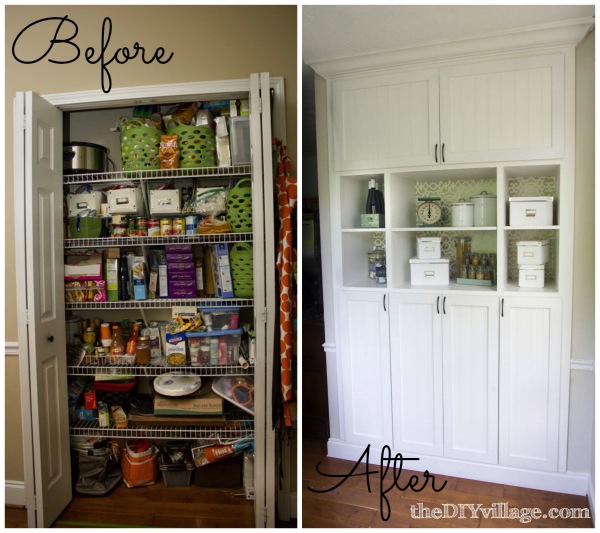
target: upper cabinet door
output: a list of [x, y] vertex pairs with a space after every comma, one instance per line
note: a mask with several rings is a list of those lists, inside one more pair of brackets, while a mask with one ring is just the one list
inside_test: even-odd
[[462, 163], [563, 157], [564, 148], [564, 55], [559, 54], [546, 56], [489, 62], [440, 69], [440, 120], [442, 155], [442, 163]]
[[400, 73], [342, 80], [334, 80], [331, 85], [333, 120], [334, 165], [336, 170], [353, 170], [429, 164], [435, 164], [439, 140], [439, 96], [438, 69], [415, 72]]

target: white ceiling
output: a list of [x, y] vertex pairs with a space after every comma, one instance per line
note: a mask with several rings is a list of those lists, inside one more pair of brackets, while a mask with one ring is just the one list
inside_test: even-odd
[[308, 62], [319, 60], [336, 59], [377, 52], [394, 50], [473, 37], [525, 27], [593, 16], [595, 12], [594, 4], [584, 5], [424, 5], [367, 6], [363, 5], [329, 6], [306, 5], [302, 7], [303, 49], [303, 61]]

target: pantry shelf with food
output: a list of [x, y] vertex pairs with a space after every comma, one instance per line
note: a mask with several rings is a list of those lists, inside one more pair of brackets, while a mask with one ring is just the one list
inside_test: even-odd
[[[78, 438], [78, 446], [84, 449], [94, 440], [125, 439], [128, 454], [136, 442], [162, 449], [166, 440], [180, 441], [181, 448], [208, 449], [242, 439], [244, 447], [227, 450], [227, 457], [243, 454], [242, 492], [256, 502], [256, 526], [273, 526], [275, 501], [270, 495], [276, 467], [267, 458], [275, 455], [271, 411], [271, 353], [275, 331], [274, 237], [271, 117], [272, 105], [281, 127], [282, 80], [270, 80], [266, 73], [243, 81], [243, 93], [215, 92], [215, 85], [191, 84], [186, 97], [180, 91], [170, 104], [141, 106], [138, 98], [98, 94], [98, 101], [81, 108], [77, 101], [54, 107], [52, 95], [44, 99], [32, 93], [18, 93], [16, 105], [24, 109], [17, 120], [22, 133], [40, 114], [51, 128], [42, 135], [56, 137], [50, 144], [39, 140], [34, 130], [21, 147], [23, 154], [51, 149], [47, 159], [20, 158], [31, 171], [29, 179], [40, 185], [15, 192], [24, 202], [39, 201], [49, 206], [24, 220], [20, 229], [48, 244], [28, 251], [25, 258], [29, 305], [41, 295], [51, 296], [54, 318], [43, 343], [33, 342], [24, 357], [23, 368], [37, 377], [43, 358], [51, 357], [56, 388], [48, 389], [44, 381], [34, 380], [32, 387], [46, 403], [59, 406], [51, 420], [37, 417], [29, 423], [44, 442], [49, 441], [68, 464], [69, 438]], [[59, 513], [72, 497], [70, 474], [66, 473], [52, 488]], [[160, 86], [138, 89], [147, 98], [166, 96]], [[40, 501], [49, 494], [48, 480], [39, 478], [36, 483]], [[37, 506], [37, 524], [49, 525], [54, 518]], [[60, 202], [45, 203], [47, 187]], [[63, 132], [82, 142], [63, 142]], [[43, 458], [37, 457], [40, 473], [46, 472]], [[33, 438], [33, 454], [41, 445]], [[197, 469], [206, 464], [194, 457]], [[45, 165], [51, 159], [64, 165]], [[109, 130], [117, 123], [118, 134]], [[30, 327], [40, 319], [31, 317]]]

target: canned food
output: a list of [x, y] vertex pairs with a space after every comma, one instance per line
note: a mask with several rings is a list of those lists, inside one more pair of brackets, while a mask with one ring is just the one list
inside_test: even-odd
[[149, 219], [148, 222], [147, 228], [147, 232], [148, 236], [154, 237], [162, 235], [161, 234], [160, 227], [160, 223], [159, 219]]
[[173, 221], [172, 230], [172, 234], [175, 235], [184, 235], [186, 231], [186, 222], [184, 218], [175, 218]]
[[135, 235], [138, 236], [147, 236], [148, 234], [148, 222], [147, 218], [143, 217], [137, 217], [135, 220]]
[[129, 220], [127, 228], [127, 236], [132, 237], [136, 235], [135, 230], [135, 221], [133, 217], [129, 219]]
[[173, 234], [173, 228], [171, 219], [165, 218], [160, 220], [160, 235], [163, 236], [169, 236]]
[[112, 224], [111, 223], [110, 230], [111, 237], [126, 237], [127, 235], [127, 223], [125, 222], [126, 223]]
[[197, 232], [198, 217], [195, 215], [190, 215], [185, 217], [185, 234], [188, 235], [195, 235]]

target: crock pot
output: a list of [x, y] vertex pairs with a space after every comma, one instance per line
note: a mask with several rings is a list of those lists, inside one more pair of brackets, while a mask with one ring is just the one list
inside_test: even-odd
[[97, 144], [86, 142], [70, 142], [63, 145], [63, 168], [64, 172], [73, 174], [82, 173], [105, 172], [108, 170], [108, 148]]

